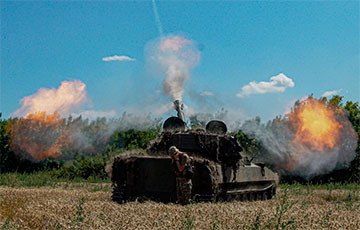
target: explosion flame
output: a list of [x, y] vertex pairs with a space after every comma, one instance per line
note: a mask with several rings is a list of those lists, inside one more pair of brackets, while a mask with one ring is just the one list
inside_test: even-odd
[[332, 170], [347, 167], [356, 155], [355, 151], [357, 146], [357, 135], [346, 115], [341, 109], [328, 105], [323, 101], [314, 99], [310, 97], [305, 100], [296, 103], [293, 109], [284, 118], [276, 118], [265, 126], [255, 120], [244, 124], [242, 129], [247, 135], [254, 136], [260, 141], [265, 150], [260, 160], [268, 164], [272, 165], [284, 174], [296, 175], [307, 178], [331, 172]]
[[292, 141], [296, 144], [300, 144], [309, 148], [314, 151], [324, 151], [328, 149], [333, 149], [334, 147], [339, 145], [339, 139], [340, 131], [343, 126], [337, 121], [336, 117], [336, 113], [340, 113], [341, 116], [344, 113], [340, 110], [336, 111], [337, 110], [330, 109], [323, 103], [317, 100], [313, 99], [309, 99], [309, 100], [301, 102], [299, 107], [289, 114], [289, 119], [292, 124], [296, 127], [296, 138]]
[[66, 125], [64, 120], [60, 115], [65, 116], [75, 109], [81, 106], [87, 100], [86, 85], [78, 79], [71, 81], [63, 81], [58, 88], [41, 88], [35, 93], [21, 99], [21, 108], [15, 111], [13, 115], [20, 115], [23, 117], [12, 119], [8, 124], [7, 130], [11, 137], [11, 147], [15, 153], [23, 155], [28, 159], [30, 154], [33, 159], [39, 160], [49, 158], [56, 158], [60, 157], [62, 147], [70, 144], [71, 140], [70, 136], [71, 132]]
[[33, 158], [39, 160], [50, 158], [55, 158], [60, 157], [62, 147], [69, 144], [70, 140], [66, 134], [63, 123], [64, 121], [57, 112], [48, 115], [44, 112], [38, 112], [34, 113], [30, 113], [24, 118], [17, 118], [8, 123], [7, 130], [11, 137], [11, 147], [15, 152], [24, 154], [26, 157], [28, 153]]
[[[288, 144], [288, 149], [292, 150], [287, 158], [283, 159], [283, 165], [285, 170], [292, 173], [298, 173], [304, 170], [309, 170], [308, 174], [322, 174], [319, 172], [328, 172], [336, 168], [344, 167], [354, 158], [357, 139], [357, 136], [354, 130], [343, 111], [333, 106], [328, 106], [322, 101], [311, 98], [302, 101], [287, 115], [294, 138]], [[280, 163], [277, 167], [281, 167]]]

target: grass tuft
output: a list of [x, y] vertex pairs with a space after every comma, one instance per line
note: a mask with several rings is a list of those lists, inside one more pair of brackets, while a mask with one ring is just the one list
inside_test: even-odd
[[70, 225], [73, 226], [80, 226], [82, 222], [83, 222], [86, 217], [83, 206], [85, 202], [84, 199], [84, 197], [82, 197], [79, 202], [79, 203], [76, 207], [76, 211], [71, 218], [71, 216], [69, 216]]
[[[277, 198], [263, 201], [251, 202], [195, 203], [186, 206], [158, 203], [150, 201], [140, 202], [131, 202], [120, 205], [111, 200], [111, 191], [104, 188], [110, 183], [76, 182], [72, 181], [66, 182], [56, 182], [52, 188], [48, 186], [53, 179], [49, 179], [42, 184], [48, 184], [44, 187], [36, 187], [37, 182], [28, 182], [31, 186], [25, 187], [23, 182], [14, 182], [15, 186], [20, 185], [19, 187], [0, 186], [0, 228], [5, 229], [152, 229], [244, 229], [250, 230], [276, 229], [360, 229], [360, 222], [358, 215], [360, 208], [360, 202], [359, 191], [353, 190], [351, 186], [347, 186], [342, 190], [332, 185], [323, 187], [325, 189], [302, 188], [297, 185], [287, 185], [277, 190]], [[9, 175], [20, 181], [29, 175]]]

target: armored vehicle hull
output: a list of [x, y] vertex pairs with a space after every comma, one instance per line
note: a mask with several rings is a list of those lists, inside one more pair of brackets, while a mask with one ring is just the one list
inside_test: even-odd
[[[275, 196], [278, 179], [278, 175], [262, 165], [251, 164], [239, 166], [235, 170], [228, 168], [224, 169], [221, 164], [201, 158], [193, 157], [192, 162], [194, 173], [192, 180], [192, 199], [195, 201], [222, 201], [239, 200], [246, 201], [270, 199]], [[167, 156], [119, 156], [114, 159], [112, 178], [114, 188], [112, 197], [114, 201], [121, 203], [142, 199], [151, 200], [162, 202], [176, 202], [176, 189], [175, 176], [172, 163], [171, 158]]]
[[165, 202], [173, 202], [177, 201], [175, 170], [172, 160], [168, 155], [169, 146], [176, 146], [179, 150], [187, 153], [192, 159], [191, 165], [193, 169], [191, 196], [192, 200], [199, 201], [255, 200], [270, 199], [275, 196], [278, 180], [278, 175], [267, 168], [261, 163], [253, 163], [241, 155], [242, 149], [235, 137], [226, 134], [227, 128], [223, 121], [213, 120], [206, 125], [206, 130], [199, 129], [195, 130], [187, 129], [184, 114], [182, 110], [183, 106], [182, 102], [177, 100], [173, 103], [179, 117], [170, 117], [163, 123], [163, 131], [158, 138], [151, 142], [147, 149], [148, 156], [140, 155], [116, 156], [112, 168], [113, 200], [121, 203], [142, 198]]

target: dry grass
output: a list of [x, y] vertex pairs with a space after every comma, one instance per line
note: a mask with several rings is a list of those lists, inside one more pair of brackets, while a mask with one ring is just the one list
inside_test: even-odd
[[39, 188], [18, 188], [0, 187], [0, 225], [4, 229], [119, 229], [296, 229], [360, 229], [360, 206], [359, 191], [339, 190], [322, 190], [292, 189], [278, 191], [278, 197], [274, 200], [251, 202], [210, 203], [192, 204], [184, 207], [179, 205], [150, 202], [141, 203], [135, 202], [120, 205], [111, 201], [111, 193], [106, 191], [91, 192], [83, 188], [70, 189], [45, 187]]

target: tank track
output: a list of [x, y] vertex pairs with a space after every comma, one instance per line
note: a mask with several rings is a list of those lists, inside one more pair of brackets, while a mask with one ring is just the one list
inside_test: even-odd
[[113, 185], [112, 200], [120, 204], [122, 204], [126, 202], [126, 189], [124, 185], [119, 185], [116, 183]]
[[[211, 195], [205, 196], [199, 196], [193, 198], [197, 202], [209, 202], [218, 201], [222, 202], [235, 201], [261, 201], [269, 199], [276, 197], [276, 185], [272, 185], [262, 190], [251, 190], [233, 191], [229, 191], [215, 198], [215, 197]], [[118, 185], [116, 183], [113, 187], [112, 200], [120, 204], [124, 204], [127, 200], [126, 192], [125, 194], [126, 189], [124, 185]]]
[[220, 195], [216, 200], [221, 201], [232, 201], [236, 200], [241, 201], [261, 201], [274, 198], [276, 195], [276, 185], [271, 185], [261, 190], [255, 189], [251, 190], [251, 189], [247, 190], [233, 191], [228, 191], [224, 194]]

